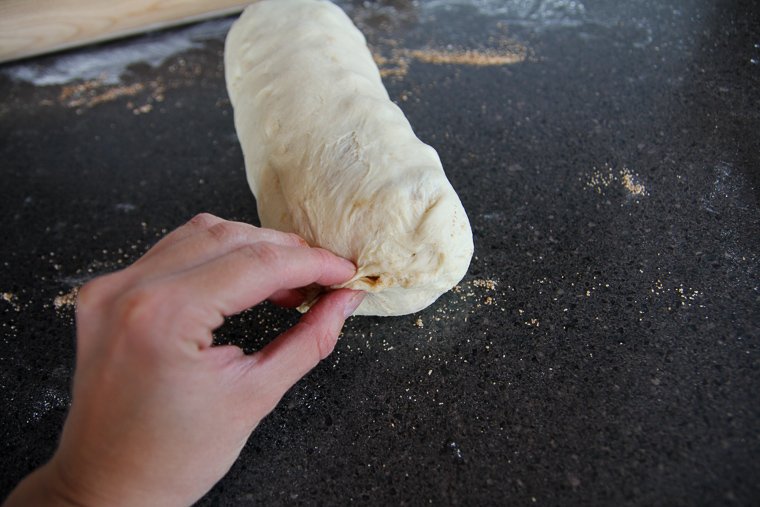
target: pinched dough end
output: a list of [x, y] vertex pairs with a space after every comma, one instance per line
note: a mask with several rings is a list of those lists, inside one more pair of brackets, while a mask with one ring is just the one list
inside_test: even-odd
[[[263, 0], [250, 5], [230, 30], [225, 47], [225, 69], [228, 91], [234, 108], [236, 129], [243, 149], [249, 185], [256, 197], [262, 226], [299, 234], [311, 245], [321, 247], [353, 261], [359, 268], [354, 278], [341, 286], [368, 292], [355, 314], [388, 316], [412, 313], [425, 308], [465, 277], [473, 252], [472, 232], [464, 208], [445, 174], [436, 151], [418, 139], [400, 108], [389, 97], [363, 36], [339, 7], [324, 0]], [[314, 290], [306, 308], [320, 292]]]

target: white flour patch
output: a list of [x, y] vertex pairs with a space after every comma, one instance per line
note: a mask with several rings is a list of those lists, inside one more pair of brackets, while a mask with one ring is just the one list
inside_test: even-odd
[[105, 84], [116, 84], [120, 82], [120, 77], [131, 64], [144, 63], [154, 67], [160, 65], [169, 58], [186, 50], [202, 47], [205, 40], [212, 39], [223, 39], [233, 20], [225, 18], [201, 23], [177, 30], [122, 41], [118, 43], [84, 48], [70, 53], [65, 53], [51, 61], [47, 59], [42, 62], [35, 60], [24, 62], [4, 68], [2, 72], [13, 79], [32, 83], [37, 86], [59, 85], [78, 80], [97, 80]]
[[458, 7], [474, 7], [481, 14], [488, 16], [498, 16], [511, 22], [548, 25], [575, 26], [585, 21], [586, 9], [582, 2], [575, 0], [511, 0], [507, 1], [491, 0], [426, 0], [420, 5], [424, 12], [433, 14], [436, 9], [448, 10]]

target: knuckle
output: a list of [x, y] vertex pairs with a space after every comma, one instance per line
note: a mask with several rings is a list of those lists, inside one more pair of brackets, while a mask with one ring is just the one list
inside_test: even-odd
[[187, 223], [198, 228], [206, 228], [218, 222], [219, 218], [207, 212], [203, 212], [196, 215]]
[[262, 242], [249, 245], [247, 245], [241, 249], [241, 254], [258, 263], [273, 266], [279, 265], [281, 261], [281, 251], [274, 245], [269, 243]]
[[118, 320], [123, 327], [128, 330], [137, 332], [141, 334], [151, 328], [156, 316], [161, 310], [166, 300], [158, 290], [151, 290], [146, 287], [139, 287], [129, 291], [119, 298], [117, 309]]
[[315, 333], [315, 342], [318, 354], [320, 360], [323, 360], [331, 354], [335, 346], [337, 337], [332, 334], [329, 330], [321, 329]]
[[238, 234], [237, 228], [230, 222], [223, 221], [215, 224], [206, 230], [212, 238], [219, 242], [231, 242]]
[[316, 322], [309, 318], [307, 313], [307, 317], [301, 320], [300, 324], [305, 335], [311, 337], [318, 357], [320, 361], [329, 356], [332, 352], [336, 344], [338, 333], [333, 330], [331, 326]]
[[321, 248], [312, 248], [311, 251], [314, 252], [316, 264], [322, 271], [337, 259], [333, 254], [328, 251]]

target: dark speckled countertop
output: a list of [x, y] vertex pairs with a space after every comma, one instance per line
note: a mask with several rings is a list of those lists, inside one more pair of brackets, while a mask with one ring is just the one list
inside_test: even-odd
[[[341, 3], [365, 32], [380, 62], [391, 97], [403, 108], [419, 136], [435, 147], [469, 214], [475, 236], [476, 256], [463, 283], [427, 310], [406, 318], [352, 318], [334, 354], [300, 382], [256, 431], [230, 473], [199, 504], [204, 506], [269, 504], [454, 505], [758, 505], [760, 494], [760, 21], [757, 2], [553, 0], [388, 1]], [[72, 290], [90, 278], [131, 263], [161, 235], [201, 211], [257, 223], [255, 204], [246, 182], [223, 77], [222, 53], [229, 18], [0, 67], [0, 323], [0, 497], [51, 455], [68, 405], [74, 358]], [[265, 305], [228, 320], [217, 339], [254, 350], [298, 319], [296, 313]]]

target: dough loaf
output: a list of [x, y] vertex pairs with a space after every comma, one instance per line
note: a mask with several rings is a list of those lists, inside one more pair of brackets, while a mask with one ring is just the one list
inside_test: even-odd
[[388, 316], [413, 313], [426, 307], [464, 278], [474, 250], [470, 225], [460, 200], [447, 179], [436, 151], [418, 139], [401, 110], [390, 100], [363, 36], [341, 9], [325, 0], [263, 0], [248, 7], [229, 31], [225, 49], [225, 68], [228, 91], [234, 110], [235, 126], [242, 146], [249, 184], [256, 198], [260, 220], [265, 227], [297, 233], [314, 246], [322, 247], [357, 263], [358, 274], [343, 286], [369, 293], [355, 314]]

